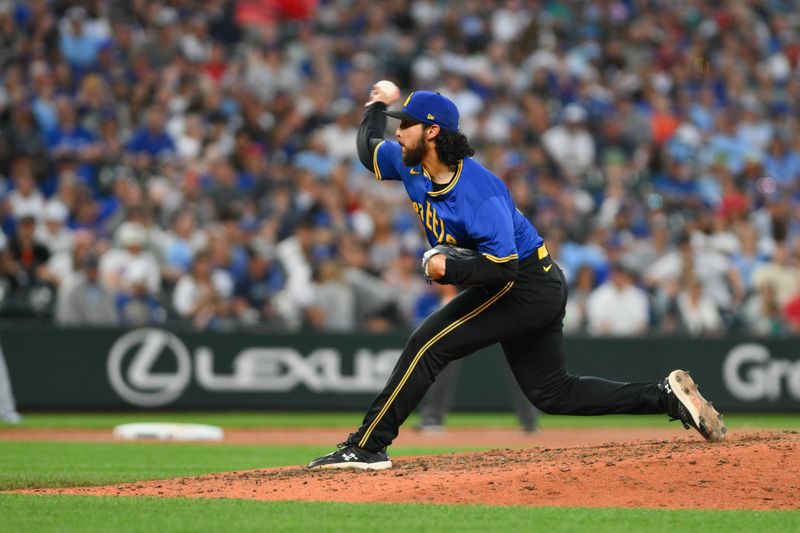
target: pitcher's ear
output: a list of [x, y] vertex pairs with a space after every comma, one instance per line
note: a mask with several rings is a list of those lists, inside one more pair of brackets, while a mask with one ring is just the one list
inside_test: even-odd
[[425, 138], [429, 141], [433, 141], [437, 137], [441, 130], [440, 126], [436, 124], [431, 124], [426, 126], [425, 131]]

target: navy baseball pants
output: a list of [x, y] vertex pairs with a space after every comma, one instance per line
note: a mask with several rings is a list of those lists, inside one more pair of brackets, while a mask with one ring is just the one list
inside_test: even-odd
[[388, 447], [396, 437], [400, 426], [415, 408], [437, 376], [448, 363], [499, 342], [515, 376], [529, 400], [542, 411], [553, 414], [596, 415], [619, 413], [636, 414], [657, 414], [666, 412], [666, 401], [656, 383], [621, 383], [594, 377], [573, 376], [566, 371], [562, 326], [567, 296], [566, 281], [560, 269], [551, 259], [544, 246], [520, 263], [518, 279], [503, 286], [491, 288], [469, 288], [430, 316], [412, 333], [384, 389], [379, 393], [366, 413], [362, 425], [350, 440], [372, 452]]

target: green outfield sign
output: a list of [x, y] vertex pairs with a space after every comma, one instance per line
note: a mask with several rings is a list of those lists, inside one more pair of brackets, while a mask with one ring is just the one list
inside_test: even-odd
[[[179, 409], [212, 408], [295, 409], [362, 409], [381, 390], [401, 352], [407, 334], [261, 334], [237, 332], [211, 333], [150, 328], [128, 330], [68, 329], [28, 325], [16, 326], [0, 325], [0, 341], [19, 408]], [[650, 337], [630, 339], [580, 337], [567, 339], [568, 367], [572, 373], [599, 376], [627, 381], [654, 381], [675, 368], [689, 369], [707, 396], [725, 411], [795, 411], [800, 409], [800, 344], [797, 339], [763, 339], [741, 338], [699, 339]], [[492, 347], [466, 359], [456, 397], [456, 408], [475, 410], [497, 410], [511, 407], [505, 359], [499, 347]]]

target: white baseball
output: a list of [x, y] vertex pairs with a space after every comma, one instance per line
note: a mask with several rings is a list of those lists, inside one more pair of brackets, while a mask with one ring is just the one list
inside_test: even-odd
[[386, 98], [393, 102], [400, 98], [400, 91], [398, 86], [394, 82], [387, 80], [381, 80], [376, 83], [375, 86], [378, 89], [384, 94]]

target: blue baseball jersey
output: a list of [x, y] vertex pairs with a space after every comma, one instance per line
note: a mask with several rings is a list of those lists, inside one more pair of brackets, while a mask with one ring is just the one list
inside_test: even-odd
[[392, 141], [382, 141], [373, 152], [373, 167], [377, 180], [401, 180], [425, 229], [429, 243], [433, 246], [439, 243], [448, 243], [475, 250], [491, 261], [500, 263], [515, 259], [524, 260], [543, 244], [543, 240], [529, 220], [517, 210], [506, 185], [498, 178], [471, 158], [466, 158], [460, 161], [454, 177], [445, 188], [435, 191], [431, 180], [422, 166], [408, 167], [403, 165], [400, 144]]

